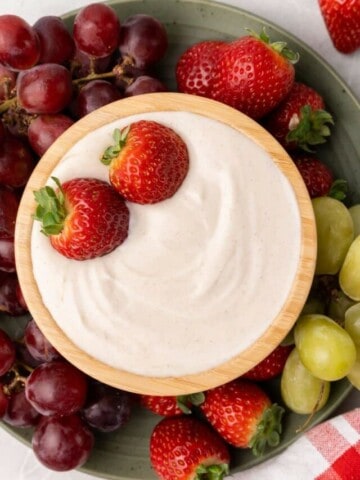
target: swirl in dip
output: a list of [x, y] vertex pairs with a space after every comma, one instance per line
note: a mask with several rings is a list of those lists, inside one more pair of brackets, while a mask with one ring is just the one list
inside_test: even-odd
[[108, 181], [108, 169], [99, 161], [104, 149], [112, 143], [112, 131], [140, 119], [151, 119], [172, 127], [183, 139], [189, 149], [190, 169], [181, 187], [172, 198], [153, 205], [128, 204], [130, 211], [130, 228], [127, 240], [111, 254], [81, 262], [65, 258], [52, 248], [48, 238], [41, 233], [39, 222], [34, 222], [31, 245], [34, 274], [43, 302], [59, 326], [76, 345], [95, 358], [116, 368], [147, 376], [180, 376], [197, 373], [213, 368], [239, 354], [265, 332], [281, 309], [288, 295], [297, 270], [300, 253], [300, 214], [291, 184], [266, 152], [252, 140], [225, 124], [194, 113], [165, 111], [131, 116], [104, 126], [87, 135], [69, 150], [52, 174], [62, 181], [77, 177], [94, 177]]

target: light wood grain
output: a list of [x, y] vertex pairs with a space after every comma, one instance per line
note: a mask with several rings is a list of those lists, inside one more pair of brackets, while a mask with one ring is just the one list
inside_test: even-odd
[[[175, 93], [156, 93], [121, 100], [108, 105], [85, 117], [68, 129], [49, 149], [37, 165], [26, 187], [20, 205], [16, 224], [15, 243], [16, 266], [23, 294], [30, 311], [43, 333], [65, 358], [89, 375], [112, 386], [134, 392], [161, 395], [177, 395], [205, 390], [234, 379], [257, 364], [275, 348], [292, 328], [307, 298], [313, 277], [316, 255], [316, 232], [312, 206], [305, 186], [297, 169], [283, 148], [261, 127], [253, 120], [225, 105], [204, 98]], [[115, 120], [135, 114], [154, 111], [188, 111], [221, 121], [242, 132], [252, 139], [269, 153], [279, 168], [289, 179], [297, 199], [301, 218], [301, 248], [298, 270], [288, 297], [279, 314], [265, 332], [255, 343], [235, 357], [223, 364], [209, 371], [181, 377], [156, 378], [138, 375], [116, 369], [95, 359], [78, 348], [62, 331], [52, 317], [43, 302], [33, 275], [30, 244], [33, 221], [32, 216], [35, 210], [33, 192], [44, 186], [54, 168], [69, 149], [84, 136], [94, 130]]]

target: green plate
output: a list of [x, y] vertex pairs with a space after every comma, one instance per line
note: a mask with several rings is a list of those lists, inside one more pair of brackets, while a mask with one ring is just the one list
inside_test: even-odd
[[[245, 27], [258, 31], [264, 26], [273, 40], [280, 39], [287, 41], [289, 46], [300, 53], [301, 59], [296, 67], [297, 77], [317, 89], [323, 94], [328, 109], [333, 113], [336, 124], [331, 139], [319, 152], [319, 156], [330, 165], [337, 176], [348, 180], [351, 193], [348, 200], [352, 203], [360, 201], [360, 144], [359, 140], [360, 108], [359, 103], [346, 85], [328, 64], [306, 45], [283, 30], [263, 19], [239, 9], [205, 0], [130, 0], [110, 2], [122, 20], [133, 13], [147, 13], [155, 16], [164, 23], [168, 31], [170, 44], [167, 56], [159, 66], [158, 74], [167, 84], [170, 90], [175, 90], [174, 67], [179, 56], [190, 44], [207, 39], [218, 39], [229, 40], [245, 34]], [[148, 456], [149, 437], [153, 427], [159, 421], [159, 417], [139, 410], [135, 411], [129, 424], [117, 433], [97, 436], [96, 446], [90, 460], [81, 470], [100, 477], [119, 480], [150, 480], [156, 478], [151, 469]], [[306, 417], [287, 413], [284, 419], [284, 429], [281, 444], [260, 459], [243, 450], [233, 450], [232, 472], [236, 472], [247, 469], [279, 453], [299, 437], [296, 431], [304, 422]], [[339, 405], [351, 390], [349, 383], [344, 380], [333, 384], [329, 403], [313, 418], [310, 427], [327, 418]], [[3, 315], [0, 325], [11, 333], [20, 335], [26, 319], [14, 319]], [[10, 434], [29, 444], [31, 437], [31, 431], [11, 428], [3, 424]], [[267, 386], [273, 398], [280, 401], [278, 385], [275, 381]], [[70, 29], [76, 13], [72, 12], [64, 17]]]

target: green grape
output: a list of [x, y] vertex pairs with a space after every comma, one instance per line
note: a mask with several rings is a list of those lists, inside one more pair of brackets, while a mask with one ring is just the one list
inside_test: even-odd
[[[319, 298], [315, 296], [309, 296], [302, 310], [300, 315], [303, 315], [313, 313], [319, 313], [323, 314], [325, 311], [325, 305], [323, 301]], [[294, 327], [288, 333], [281, 343], [282, 346], [292, 345], [295, 343], [294, 336]]]
[[330, 382], [321, 380], [313, 376], [301, 361], [296, 347], [290, 354], [286, 362], [281, 378], [281, 392], [282, 398], [286, 406], [295, 413], [302, 414], [309, 414], [322, 408], [326, 403], [328, 399], [330, 390]]
[[356, 360], [352, 368], [348, 374], [347, 377], [350, 382], [353, 386], [359, 390], [360, 390], [360, 347], [358, 344], [356, 348], [357, 352], [357, 355]]
[[322, 315], [325, 311], [325, 307], [324, 303], [320, 298], [314, 297], [309, 297], [306, 302], [301, 312], [301, 315], [316, 313], [321, 313]]
[[356, 304], [350, 307], [345, 313], [345, 323], [344, 325], [345, 329], [349, 334], [356, 345], [360, 346], [360, 303], [356, 303]]
[[355, 238], [355, 239], [352, 243], [347, 253], [339, 274], [339, 282], [340, 286], [344, 293], [352, 299], [360, 302], [360, 235]]
[[294, 332], [295, 344], [297, 348], [302, 362], [307, 369], [315, 376], [320, 379], [330, 381], [338, 380], [346, 376], [354, 364], [356, 357], [356, 349], [353, 341], [347, 331], [327, 316], [319, 314], [302, 315], [297, 321]]
[[[343, 325], [345, 320], [345, 313], [355, 302], [346, 295], [340, 290], [337, 290], [331, 294], [331, 296], [327, 311], [327, 315], [332, 319], [341, 325]], [[325, 313], [323, 312], [308, 312], [311, 313]]]
[[327, 274], [333, 275], [338, 273], [344, 260], [346, 254], [354, 238], [354, 227], [352, 218], [348, 210], [342, 202], [330, 197], [319, 197], [312, 200], [316, 223], [318, 247], [316, 267], [315, 273], [320, 275]]
[[352, 217], [354, 225], [354, 235], [356, 236], [360, 235], [360, 204], [357, 204], [349, 208], [349, 211]]
[[288, 333], [283, 340], [282, 339], [281, 345], [284, 346], [294, 345], [294, 329], [292, 328]]

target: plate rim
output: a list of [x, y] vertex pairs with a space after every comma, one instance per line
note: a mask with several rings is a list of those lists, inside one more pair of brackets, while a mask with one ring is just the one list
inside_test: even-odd
[[[345, 81], [340, 74], [337, 73], [334, 67], [327, 62], [322, 56], [306, 43], [295, 35], [272, 21], [268, 20], [263, 16], [255, 14], [248, 10], [239, 7], [226, 4], [213, 0], [163, 0], [175, 3], [183, 3], [202, 4], [212, 6], [212, 5], [228, 9], [237, 13], [242, 13], [246, 16], [252, 18], [256, 21], [260, 21], [268, 25], [281, 33], [283, 33], [292, 40], [300, 45], [302, 49], [312, 56], [335, 78], [339, 85], [344, 89], [351, 99], [356, 108], [360, 111], [360, 99], [354, 93], [349, 85]], [[123, 477], [107, 475], [100, 477], [99, 473], [92, 468], [87, 468], [85, 465], [77, 470], [102, 478], [118, 480], [128, 480], [136, 478], [134, 477]], [[349, 393], [353, 390], [352, 384], [348, 384], [337, 399], [334, 406], [329, 413], [324, 415], [326, 416], [319, 421], [324, 421], [344, 400]], [[0, 426], [9, 432], [13, 436], [17, 438], [23, 443], [30, 447], [31, 441], [26, 440], [17, 430], [1, 421]], [[111, 0], [104, 2], [110, 5], [122, 3], [139, 3], [139, 0]], [[66, 19], [77, 13], [81, 7], [64, 13], [61, 18]], [[282, 452], [288, 445], [283, 446], [285, 447], [280, 446], [272, 456], [275, 456]], [[241, 467], [235, 468], [231, 470], [235, 472], [240, 471]], [[309, 429], [318, 423], [318, 422], [310, 424]], [[290, 443], [292, 443], [298, 438], [293, 438]]]

